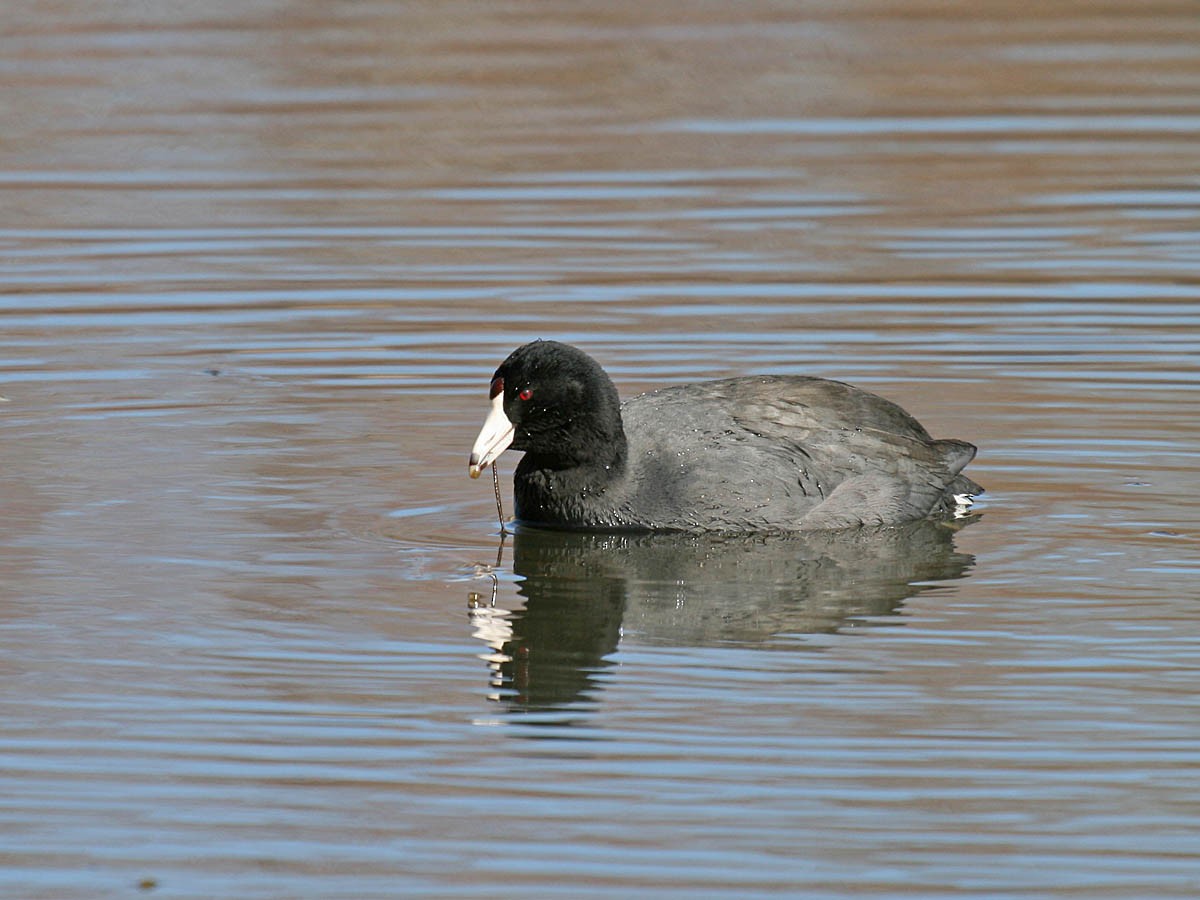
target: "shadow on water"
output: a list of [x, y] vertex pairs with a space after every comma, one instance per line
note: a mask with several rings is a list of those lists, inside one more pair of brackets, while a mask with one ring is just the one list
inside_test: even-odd
[[474, 634], [491, 648], [485, 657], [492, 671], [493, 697], [515, 712], [548, 712], [593, 697], [621, 639], [663, 646], [797, 647], [796, 635], [834, 632], [868, 618], [894, 614], [907, 598], [929, 588], [928, 582], [963, 578], [975, 559], [954, 549], [954, 534], [978, 516], [951, 522], [920, 521], [897, 528], [773, 536], [621, 535], [521, 529], [513, 536], [513, 571], [522, 604], [505, 602], [508, 585], [493, 572], [491, 589], [468, 596]]

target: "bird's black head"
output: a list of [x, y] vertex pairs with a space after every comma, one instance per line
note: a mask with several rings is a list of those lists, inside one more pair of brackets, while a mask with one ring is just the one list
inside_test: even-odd
[[621, 422], [619, 396], [611, 380], [597, 362], [574, 346], [552, 341], [536, 341], [517, 348], [495, 371], [491, 384], [492, 409], [477, 440], [471, 456], [471, 473], [476, 476], [507, 447], [524, 451], [540, 468], [560, 469], [593, 464], [608, 465], [624, 453], [625, 440]]

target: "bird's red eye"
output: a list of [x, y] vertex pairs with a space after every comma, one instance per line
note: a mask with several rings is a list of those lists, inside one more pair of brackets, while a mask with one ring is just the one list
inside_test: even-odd
[[518, 398], [523, 401], [528, 401], [533, 396], [533, 392], [531, 388], [526, 387], [521, 390], [518, 394]]

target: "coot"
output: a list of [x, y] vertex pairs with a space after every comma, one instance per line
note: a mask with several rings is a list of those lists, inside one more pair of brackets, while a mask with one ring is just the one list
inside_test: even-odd
[[526, 524], [557, 528], [630, 531], [769, 532], [850, 528], [865, 525], [887, 525], [960, 511], [982, 488], [960, 472], [977, 452], [975, 446], [959, 440], [934, 440], [914, 418], [894, 403], [845, 383], [804, 376], [751, 376], [680, 385], [636, 396], [622, 404], [612, 381], [597, 362], [576, 347], [553, 341], [535, 341], [517, 348], [495, 371], [490, 388], [491, 409], [472, 450], [468, 470], [475, 478], [508, 447], [526, 452], [514, 474], [516, 517]]

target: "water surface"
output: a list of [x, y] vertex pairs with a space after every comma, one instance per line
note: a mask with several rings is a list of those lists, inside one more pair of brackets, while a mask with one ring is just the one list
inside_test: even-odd
[[[1200, 22], [1187, 2], [1120, 11], [1073, 5], [901, 3], [683, 5], [180, 3], [153, 7], [116, 1], [4, 7], [3, 286], [0, 302], [0, 884], [10, 897], [824, 897], [1195, 897], [1199, 891], [1200, 533], [1196, 359], [1200, 358]], [[465, 476], [492, 369], [513, 347], [536, 336], [576, 342], [604, 362], [624, 394], [682, 381], [766, 371], [849, 379], [901, 403], [935, 434], [980, 445], [971, 474], [988, 488], [976, 521], [837, 540], [499, 536], [490, 487]]]

